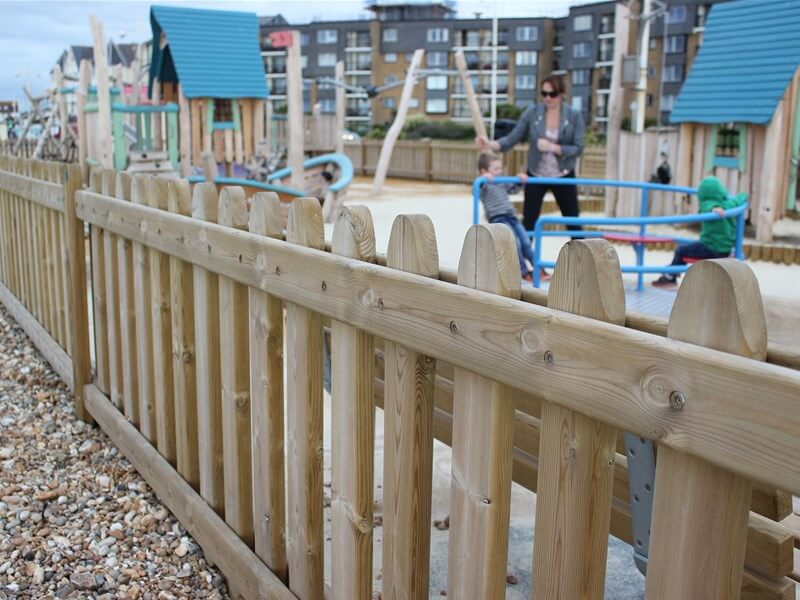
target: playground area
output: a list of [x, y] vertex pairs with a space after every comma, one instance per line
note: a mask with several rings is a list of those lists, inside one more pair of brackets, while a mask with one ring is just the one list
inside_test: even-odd
[[[99, 594], [128, 599], [192, 597], [297, 600], [418, 600], [445, 596], [462, 600], [678, 600], [795, 600], [800, 576], [800, 220], [796, 220], [800, 147], [800, 37], [800, 11], [776, 0], [790, 44], [772, 57], [775, 76], [760, 103], [744, 112], [734, 89], [753, 94], [746, 67], [709, 92], [701, 87], [715, 56], [739, 49], [735, 23], [760, 12], [759, 0], [737, 0], [714, 7], [705, 41], [672, 115], [674, 126], [622, 132], [623, 96], [610, 89], [606, 147], [594, 146], [562, 170], [562, 133], [569, 129], [583, 143], [579, 112], [559, 104], [546, 139], [534, 140], [537, 120], [517, 145], [490, 139], [462, 48], [453, 49], [454, 69], [427, 68], [423, 48], [408, 52], [405, 76], [367, 87], [346, 83], [343, 60], [330, 65], [335, 75], [304, 79], [299, 31], [274, 31], [262, 40], [256, 14], [152, 5], [150, 67], [110, 65], [103, 25], [92, 16], [93, 55], [68, 76], [57, 65], [48, 94], [34, 98], [25, 131], [44, 122], [42, 138], [0, 146], [0, 337], [14, 348], [0, 353], [0, 449], [3, 461], [0, 560], [0, 597]], [[531, 232], [533, 280], [520, 266], [512, 228], [488, 223], [481, 209], [478, 147], [506, 150], [503, 167], [513, 178], [540, 151], [559, 177], [529, 177], [532, 184], [562, 185], [573, 169], [579, 181], [581, 217], [562, 217], [550, 190]], [[413, 90], [430, 77], [458, 78], [475, 142], [401, 139]], [[345, 140], [345, 88], [377, 99], [387, 86], [403, 89], [382, 140]], [[713, 222], [724, 224], [734, 241], [710, 259], [672, 265], [673, 250]], [[260, 44], [270, 43], [270, 60], [285, 50], [286, 110], [277, 115], [267, 90]], [[738, 204], [701, 209], [700, 182], [716, 176], [722, 203], [741, 193]], [[328, 116], [317, 105], [303, 113], [303, 87], [336, 89]], [[676, 167], [667, 184], [649, 179], [659, 154]], [[681, 275], [674, 290], [652, 286], [663, 271]], [[626, 24], [630, 7], [618, 2], [614, 18]], [[562, 96], [550, 82], [543, 103]], [[565, 225], [586, 226], [571, 240]], [[137, 550], [138, 539], [158, 548]]]

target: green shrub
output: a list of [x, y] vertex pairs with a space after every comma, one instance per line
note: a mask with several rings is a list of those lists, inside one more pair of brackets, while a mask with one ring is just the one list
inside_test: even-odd
[[518, 107], [514, 105], [503, 103], [505, 104], [498, 104], [496, 108], [496, 115], [498, 119], [505, 119], [518, 120], [524, 110], [522, 107]]
[[448, 120], [436, 121], [429, 120], [422, 118], [413, 118], [407, 120], [400, 137], [403, 139], [420, 139], [425, 138], [455, 140], [466, 140], [475, 138], [475, 132], [472, 125]]

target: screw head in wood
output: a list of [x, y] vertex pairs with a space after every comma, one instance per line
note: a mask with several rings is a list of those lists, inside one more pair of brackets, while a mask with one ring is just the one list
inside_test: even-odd
[[322, 281], [321, 287], [323, 292], [327, 290], [327, 285], [326, 281]]
[[549, 367], [554, 365], [554, 356], [551, 351], [546, 351], [544, 354], [544, 360], [545, 364]]
[[456, 333], [458, 332], [458, 327], [456, 322], [455, 321], [451, 321], [449, 325], [451, 332], [455, 334]]
[[685, 403], [685, 397], [683, 393], [677, 391], [673, 391], [670, 395], [670, 404], [672, 409], [676, 410], [680, 410], [684, 407]]
[[279, 266], [276, 266], [275, 271], [275, 275], [280, 277], [281, 271]]

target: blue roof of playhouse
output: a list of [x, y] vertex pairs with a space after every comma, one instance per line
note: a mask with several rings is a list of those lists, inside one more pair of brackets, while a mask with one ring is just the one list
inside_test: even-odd
[[[255, 13], [250, 13], [153, 5], [151, 9], [150, 16], [153, 38], [153, 54], [151, 62], [149, 82], [151, 88], [154, 77], [166, 82], [179, 82], [186, 98], [204, 97], [225, 98], [267, 98], [267, 91], [259, 43], [259, 22]], [[162, 32], [166, 34], [167, 46], [163, 50], [159, 42]]]
[[796, 0], [736, 0], [732, 2], [714, 5], [708, 17], [702, 45], [678, 96], [670, 118], [671, 123], [694, 122], [715, 124], [733, 122], [768, 124], [800, 62], [800, 2]]

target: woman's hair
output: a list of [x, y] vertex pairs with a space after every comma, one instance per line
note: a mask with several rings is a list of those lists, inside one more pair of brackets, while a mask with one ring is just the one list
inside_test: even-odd
[[561, 76], [556, 74], [549, 74], [542, 82], [542, 87], [545, 83], [549, 83], [553, 91], [558, 93], [559, 95], [563, 95], [564, 91], [564, 87], [563, 80]]
[[500, 160], [500, 156], [494, 153], [488, 152], [480, 154], [478, 161], [478, 170], [488, 170], [490, 165], [493, 161]]

